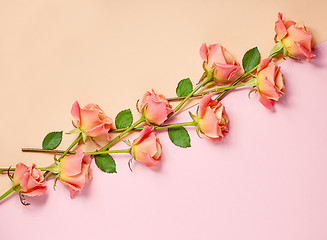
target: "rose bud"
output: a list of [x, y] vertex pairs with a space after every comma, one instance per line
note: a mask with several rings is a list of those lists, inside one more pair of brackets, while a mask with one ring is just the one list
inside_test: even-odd
[[163, 124], [166, 119], [167, 119], [169, 114], [174, 112], [171, 105], [170, 105], [168, 101], [163, 95], [157, 94], [155, 93], [153, 89], [152, 88], [152, 92], [147, 91], [143, 97], [142, 102], [141, 100], [140, 108], [143, 113], [144, 110], [145, 117], [147, 121], [153, 124], [159, 125]]
[[196, 121], [198, 122], [198, 127], [201, 133], [211, 141], [219, 141], [223, 139], [228, 132], [228, 126], [229, 120], [225, 111], [224, 107], [220, 102], [216, 100], [212, 100], [212, 93], [207, 93], [201, 100], [198, 108]]
[[109, 141], [110, 137], [108, 131], [113, 128], [112, 123], [113, 123], [111, 118], [107, 117], [103, 111], [98, 105], [94, 104], [89, 104], [85, 106], [85, 107], [81, 109], [77, 101], [73, 104], [71, 111], [72, 116], [76, 119], [75, 125], [83, 132], [84, 132], [86, 136], [93, 137], [104, 135], [106, 136]]
[[312, 52], [312, 36], [307, 30], [305, 26], [298, 24], [293, 21], [283, 21], [282, 17], [283, 17], [282, 13], [278, 13], [278, 19], [275, 24], [275, 31], [279, 40], [280, 40], [286, 49], [288, 53], [294, 56], [303, 56], [308, 62], [316, 56]]
[[140, 132], [139, 137], [134, 140], [133, 142], [132, 153], [135, 160], [144, 164], [148, 167], [151, 168], [157, 168], [160, 162], [161, 158], [161, 153], [162, 147], [159, 140], [154, 133], [154, 127], [149, 125], [144, 127], [142, 131]]
[[273, 100], [277, 101], [284, 91], [284, 85], [282, 73], [280, 72], [280, 68], [276, 66], [275, 61], [274, 63], [271, 58], [269, 58], [262, 60], [257, 69], [257, 91], [259, 95], [259, 101], [268, 109], [273, 109]]
[[30, 196], [39, 196], [44, 194], [47, 189], [42, 172], [38, 169], [34, 163], [32, 167], [28, 167], [24, 164], [19, 162], [16, 166], [16, 171], [15, 169], [13, 180], [14, 184], [20, 183], [20, 191], [23, 195]]
[[80, 149], [78, 149], [75, 155], [68, 155], [61, 159], [60, 163], [59, 174], [60, 179], [63, 184], [69, 189], [71, 198], [74, 198], [75, 194], [83, 189], [84, 185], [90, 180], [92, 179], [92, 175], [90, 167], [91, 158], [89, 153], [85, 153]]
[[200, 49], [200, 55], [204, 62], [203, 64], [204, 70], [209, 71], [215, 68], [214, 76], [216, 83], [220, 85], [224, 84], [232, 78], [235, 74], [239, 68], [239, 64], [225, 48], [218, 44], [211, 45], [210, 44], [208, 48], [204, 42]]

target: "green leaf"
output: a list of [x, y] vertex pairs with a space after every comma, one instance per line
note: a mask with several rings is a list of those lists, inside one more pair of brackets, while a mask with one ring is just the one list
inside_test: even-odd
[[42, 148], [46, 150], [51, 150], [56, 148], [57, 147], [58, 147], [62, 140], [62, 133], [64, 132], [60, 131], [62, 132], [51, 132], [47, 134], [42, 143]]
[[105, 172], [110, 173], [116, 173], [116, 164], [114, 159], [108, 154], [102, 154], [100, 155], [96, 155], [95, 158], [95, 162], [99, 169], [100, 169]]
[[180, 147], [187, 148], [187, 147], [191, 147], [189, 134], [188, 134], [187, 130], [183, 127], [178, 127], [174, 128], [169, 128], [168, 130], [168, 134], [171, 141], [176, 145]]
[[132, 113], [130, 109], [126, 109], [128, 110], [124, 110], [118, 113], [115, 119], [115, 124], [117, 129], [130, 127], [133, 122], [133, 118]]
[[257, 47], [251, 49], [244, 54], [242, 62], [243, 68], [245, 71], [249, 71], [258, 65], [260, 60], [260, 54]]
[[177, 87], [176, 89], [176, 93], [178, 97], [185, 97], [187, 96], [192, 92], [193, 88], [192, 82], [191, 82], [189, 78], [185, 79], [184, 79], [179, 82]]

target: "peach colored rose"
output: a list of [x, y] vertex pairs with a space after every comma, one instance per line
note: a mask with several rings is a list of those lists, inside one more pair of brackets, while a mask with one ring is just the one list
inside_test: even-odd
[[201, 100], [199, 104], [197, 115], [197, 120], [199, 129], [203, 135], [209, 139], [209, 140], [214, 141], [219, 141], [223, 139], [228, 132], [228, 126], [229, 120], [225, 111], [224, 107], [220, 102], [216, 100], [212, 100], [212, 93], [207, 93]]
[[89, 153], [85, 153], [80, 149], [78, 149], [75, 155], [68, 155], [61, 159], [59, 171], [59, 176], [62, 183], [69, 189], [71, 198], [74, 198], [75, 194], [83, 189], [84, 185], [90, 180], [92, 179], [92, 175], [90, 167], [91, 158]]
[[217, 84], [223, 84], [227, 81], [231, 79], [235, 74], [239, 68], [239, 64], [225, 48], [218, 44], [211, 45], [210, 44], [208, 48], [205, 43], [203, 43], [200, 49], [200, 55], [204, 62], [203, 66], [206, 71], [210, 71], [211, 69], [215, 68], [215, 79]]
[[44, 194], [47, 189], [42, 172], [38, 169], [34, 163], [32, 167], [28, 167], [24, 164], [19, 162], [16, 166], [16, 170], [15, 170], [13, 179], [14, 183], [15, 184], [19, 183], [20, 185], [20, 191], [23, 195], [30, 196], [39, 196]]
[[312, 52], [312, 35], [306, 30], [305, 26], [298, 24], [293, 21], [283, 21], [282, 17], [283, 17], [282, 13], [278, 13], [278, 19], [275, 24], [275, 31], [277, 35], [279, 40], [282, 42], [286, 49], [291, 55], [296, 56], [303, 56], [308, 62], [316, 56]]
[[174, 113], [172, 107], [164, 96], [159, 94], [156, 94], [152, 88], [152, 92], [147, 91], [143, 97], [142, 102], [141, 100], [140, 108], [143, 113], [145, 105], [146, 107], [145, 114], [145, 118], [151, 123], [153, 124], [160, 125], [164, 123], [170, 113]]
[[89, 104], [85, 106], [85, 107], [81, 109], [77, 101], [73, 104], [71, 111], [72, 116], [76, 119], [76, 126], [88, 136], [91, 137], [95, 137], [99, 136], [104, 135], [110, 140], [110, 137], [108, 131], [113, 128], [112, 123], [113, 123], [111, 118], [107, 117], [103, 111], [98, 105], [94, 104]]
[[271, 58], [269, 58], [262, 60], [257, 69], [257, 89], [259, 96], [259, 101], [268, 109], [273, 109], [273, 101], [277, 101], [284, 91], [284, 86], [283, 77], [280, 71], [280, 68], [276, 66], [275, 61], [274, 63]]
[[151, 168], [155, 168], [159, 165], [161, 158], [161, 153], [162, 147], [159, 140], [154, 133], [154, 129], [153, 126], [145, 126], [143, 130], [140, 132], [139, 137], [134, 140], [133, 143], [133, 148], [132, 152], [135, 160], [140, 162], [144, 164], [148, 167]]

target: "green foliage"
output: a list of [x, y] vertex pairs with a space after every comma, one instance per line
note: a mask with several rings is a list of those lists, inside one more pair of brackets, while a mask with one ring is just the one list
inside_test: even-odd
[[95, 158], [95, 162], [99, 169], [100, 169], [105, 172], [110, 173], [116, 173], [116, 164], [114, 159], [108, 154], [102, 154], [100, 155], [96, 155]]
[[254, 68], [259, 64], [260, 60], [260, 52], [259, 52], [257, 47], [251, 49], [244, 54], [242, 62], [243, 68], [245, 71], [249, 71]]
[[117, 129], [130, 127], [133, 122], [133, 117], [132, 113], [130, 109], [126, 109], [128, 110], [124, 110], [118, 113], [115, 119], [115, 125]]
[[47, 134], [42, 143], [42, 148], [46, 150], [51, 150], [56, 148], [57, 147], [58, 147], [62, 140], [62, 136], [63, 132], [62, 131], [60, 132], [51, 132]]
[[187, 147], [191, 147], [189, 134], [188, 134], [187, 130], [183, 127], [178, 127], [174, 128], [169, 128], [168, 130], [168, 134], [171, 141], [176, 145], [180, 147], [187, 148]]
[[185, 97], [187, 96], [192, 92], [193, 88], [192, 82], [191, 82], [189, 78], [185, 79], [184, 79], [179, 82], [177, 87], [176, 89], [176, 93], [178, 97]]

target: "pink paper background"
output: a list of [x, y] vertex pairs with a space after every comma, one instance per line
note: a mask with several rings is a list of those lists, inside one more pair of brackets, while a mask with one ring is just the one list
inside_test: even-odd
[[[277, 240], [327, 240], [327, 234], [327, 181], [326, 142], [327, 128], [326, 124], [327, 112], [325, 104], [327, 100], [327, 41], [316, 47], [317, 58], [310, 63], [288, 60], [281, 64], [286, 84], [286, 93], [275, 106], [275, 111], [268, 111], [260, 105], [254, 95], [251, 100], [247, 98], [248, 90], [239, 90], [226, 97], [223, 101], [230, 119], [230, 132], [224, 142], [214, 143], [198, 138], [193, 128], [189, 130], [193, 146], [188, 149], [177, 148], [169, 141], [166, 131], [162, 131], [159, 136], [163, 146], [162, 164], [159, 170], [153, 171], [137, 163], [133, 164], [133, 174], [127, 167], [128, 156], [116, 156], [118, 174], [109, 175], [100, 171], [93, 165], [94, 180], [72, 201], [66, 188], [59, 183], [55, 193], [51, 188], [51, 181], [46, 196], [26, 199], [33, 205], [25, 207], [20, 204], [17, 194], [0, 203], [0, 213], [1, 239], [98, 239], [172, 239]], [[188, 112], [178, 115], [177, 121], [189, 121]], [[117, 148], [126, 146], [119, 144]]]

